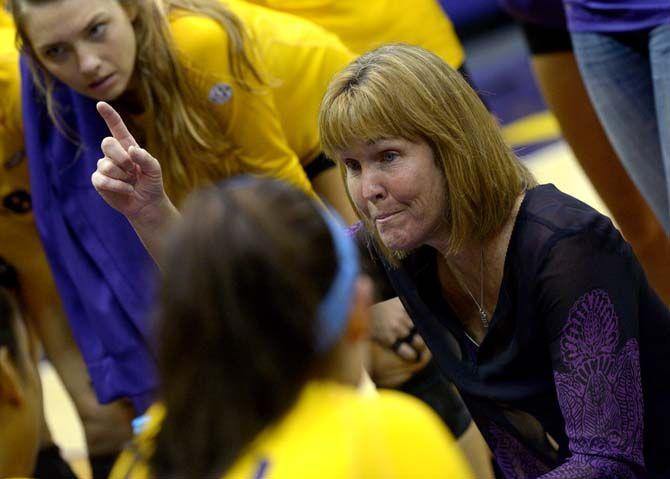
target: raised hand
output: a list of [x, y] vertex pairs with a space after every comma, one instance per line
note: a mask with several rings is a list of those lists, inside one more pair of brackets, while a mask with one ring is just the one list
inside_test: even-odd
[[97, 105], [97, 110], [106, 123], [112, 136], [103, 139], [101, 146], [104, 157], [98, 161], [96, 170], [92, 175], [91, 180], [95, 188], [107, 203], [130, 219], [142, 221], [142, 217], [149, 219], [163, 209], [167, 198], [163, 185], [161, 169], [159, 162], [138, 145], [121, 118], [111, 105], [100, 101]]

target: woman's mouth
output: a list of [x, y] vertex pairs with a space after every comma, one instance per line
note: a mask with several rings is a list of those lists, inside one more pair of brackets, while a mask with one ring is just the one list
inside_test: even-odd
[[101, 78], [89, 84], [89, 88], [98, 92], [102, 92], [110, 88], [115, 81], [115, 75], [116, 74], [112, 73]]
[[389, 221], [392, 219], [402, 211], [395, 211], [397, 212], [392, 212], [376, 215], [374, 221], [378, 224], [384, 224], [384, 223]]

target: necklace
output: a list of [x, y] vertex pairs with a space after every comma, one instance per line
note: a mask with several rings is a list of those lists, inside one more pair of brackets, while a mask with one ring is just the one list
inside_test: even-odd
[[[472, 293], [465, 283], [460, 277], [460, 272], [455, 276], [460, 287], [469, 295], [476, 306], [482, 323], [485, 329], [488, 329], [490, 323], [489, 321], [488, 314], [484, 307], [484, 249], [482, 246], [480, 260], [480, 301], [477, 301]], [[451, 268], [455, 273], [456, 269], [452, 266]]]

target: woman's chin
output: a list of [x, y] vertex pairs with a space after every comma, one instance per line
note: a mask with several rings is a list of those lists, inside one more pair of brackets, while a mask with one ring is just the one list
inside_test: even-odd
[[380, 233], [379, 236], [383, 244], [389, 249], [397, 251], [406, 251], [414, 249], [416, 247], [415, 242], [411, 241], [412, 239], [402, 235], [386, 234]]

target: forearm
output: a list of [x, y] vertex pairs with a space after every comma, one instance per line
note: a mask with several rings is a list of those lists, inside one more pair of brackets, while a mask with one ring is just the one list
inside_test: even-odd
[[33, 321], [38, 335], [48, 358], [61, 379], [76, 408], [80, 415], [89, 407], [97, 403], [97, 399], [91, 384], [85, 362], [72, 334], [68, 321], [62, 312], [54, 310], [40, 314]]
[[[34, 321], [46, 353], [63, 383], [68, 394], [72, 400], [83, 426], [89, 455], [103, 455], [117, 453], [132, 435], [130, 423], [135, 411], [123, 400], [104, 405], [100, 404], [92, 385], [84, 359], [75, 341], [66, 318], [62, 313], [57, 312], [52, 314], [40, 314], [41, 320]], [[45, 444], [51, 443], [50, 438], [45, 436]]]
[[158, 266], [161, 267], [160, 258], [161, 260], [162, 243], [166, 233], [172, 225], [179, 221], [181, 214], [169, 199], [166, 197], [149, 212], [143, 212], [133, 217], [129, 217], [128, 219], [147, 251], [152, 257]]

